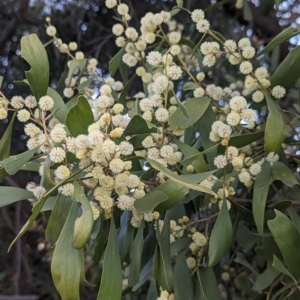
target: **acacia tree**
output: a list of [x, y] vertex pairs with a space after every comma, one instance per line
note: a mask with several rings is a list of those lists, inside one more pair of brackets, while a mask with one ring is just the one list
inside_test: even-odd
[[[24, 36], [21, 41], [21, 55], [31, 67], [22, 83], [28, 86], [32, 92], [26, 97], [14, 96], [8, 99], [2, 92], [0, 118], [5, 120], [10, 112], [12, 119], [0, 142], [1, 180], [21, 170], [35, 171], [40, 174], [40, 183], [29, 182], [25, 189], [7, 186], [0, 187], [1, 206], [27, 198], [32, 204], [32, 214], [9, 248], [30, 228], [41, 212], [48, 212], [49, 218], [45, 236], [50, 245], [54, 248], [51, 264], [51, 271], [54, 283], [62, 299], [79, 299], [79, 284], [86, 284], [97, 290], [97, 299], [118, 299], [147, 293], [147, 299], [278, 299], [297, 299], [300, 293], [298, 283], [300, 275], [298, 250], [300, 246], [298, 206], [297, 152], [299, 107], [287, 110], [280, 107], [286, 95], [294, 86], [300, 75], [297, 65], [300, 59], [299, 47], [295, 47], [271, 74], [268, 70], [269, 53], [299, 32], [296, 28], [288, 27], [265, 46], [257, 50], [246, 36], [234, 42], [214, 30], [201, 9], [187, 10], [181, 1], [169, 12], [148, 13], [141, 18], [138, 30], [130, 26], [130, 13], [128, 5], [111, 0], [107, 0], [105, 5], [116, 13], [116, 23], [112, 28], [119, 51], [109, 63], [109, 76], [102, 78], [97, 67], [98, 59], [85, 57], [75, 42], [66, 43], [60, 39], [56, 28], [47, 17], [46, 33], [51, 39], [46, 42], [68, 56], [67, 71], [62, 76], [63, 90], [61, 94], [49, 86], [50, 66], [45, 48], [36, 34]], [[9, 148], [15, 118], [24, 124], [28, 150], [12, 157]], [[85, 267], [92, 259], [101, 271], [100, 281], [88, 282], [85, 277]], [[189, 36], [185, 36], [183, 27], [173, 19], [181, 14], [189, 19]], [[132, 95], [131, 88], [137, 81], [143, 89]], [[121, 80], [113, 78], [118, 73]]]

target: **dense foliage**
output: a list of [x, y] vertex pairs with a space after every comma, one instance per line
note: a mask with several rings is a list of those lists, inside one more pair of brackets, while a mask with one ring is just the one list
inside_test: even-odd
[[[300, 31], [289, 26], [264, 46], [254, 45], [248, 37], [241, 37], [236, 41], [213, 29], [203, 9], [188, 10], [180, 0], [171, 11], [149, 12], [142, 16], [138, 28], [131, 26], [131, 13], [128, 5], [112, 0], [106, 0], [105, 5], [116, 15], [112, 31], [119, 51], [109, 62], [107, 75], [103, 76], [96, 58], [85, 56], [76, 42], [64, 42], [50, 18], [46, 18], [46, 33], [49, 39], [44, 45], [35, 33], [21, 38], [21, 56], [31, 66], [24, 80], [18, 82], [29, 90], [26, 98], [19, 95], [8, 97], [1, 91], [0, 120], [12, 118], [0, 142], [0, 181], [21, 171], [37, 172], [41, 181], [27, 183], [26, 189], [12, 186], [0, 186], [1, 207], [27, 198], [32, 204], [31, 215], [9, 248], [34, 225], [41, 212], [47, 217], [46, 237], [53, 281], [62, 299], [80, 299], [80, 286], [87, 285], [97, 299], [119, 299], [123, 296], [162, 300], [211, 299], [299, 299], [300, 262], [298, 253], [300, 246], [300, 220], [297, 209], [299, 205], [298, 158], [298, 144], [299, 104], [286, 108], [287, 100], [294, 97], [294, 88], [299, 76], [300, 48], [295, 46], [278, 66], [279, 47]], [[56, 87], [49, 85], [51, 67], [45, 47], [51, 47], [69, 59]], [[14, 120], [23, 124], [27, 150], [17, 155], [9, 155]], [[247, 2], [237, 1], [236, 6], [248, 17], [251, 12]], [[188, 19], [184, 27], [177, 19]], [[86, 279], [92, 268], [94, 276]]]

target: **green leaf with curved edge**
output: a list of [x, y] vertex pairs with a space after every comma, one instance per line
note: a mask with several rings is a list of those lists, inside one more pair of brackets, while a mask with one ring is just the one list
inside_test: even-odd
[[213, 268], [201, 268], [201, 269], [197, 271], [197, 291], [194, 300], [221, 300], [221, 298], [218, 287], [218, 283], [217, 283]]
[[162, 192], [166, 195], [167, 195], [167, 199], [159, 204], [155, 207], [155, 210], [159, 212], [163, 212], [169, 209], [181, 201], [182, 201], [189, 191], [189, 188], [183, 186], [171, 180], [167, 180], [167, 181], [155, 188], [155, 190]]
[[6, 129], [0, 141], [0, 160], [3, 160], [9, 157], [10, 153], [11, 141], [12, 132], [15, 118], [16, 114], [14, 113], [9, 124]]
[[75, 179], [74, 184], [74, 190], [72, 198], [73, 200], [78, 202], [81, 203], [81, 208], [82, 212], [81, 216], [76, 219], [74, 228], [73, 243], [73, 247], [76, 249], [80, 249], [85, 245], [89, 238], [93, 228], [94, 221], [92, 209], [90, 204], [83, 190], [83, 189]]
[[21, 188], [15, 187], [0, 186], [0, 196], [1, 194], [0, 203], [0, 207], [2, 207], [18, 201], [21, 200], [23, 200], [33, 198], [33, 193], [27, 190]]
[[[158, 284], [165, 290], [169, 292], [173, 291], [173, 272], [171, 264], [170, 245], [170, 225], [169, 212], [167, 212], [165, 216], [164, 223], [160, 233], [159, 230], [156, 230], [156, 235], [158, 243], [155, 252], [153, 259], [153, 275], [154, 279], [156, 279]], [[158, 221], [157, 219], [157, 228], [159, 228]]]
[[[249, 133], [231, 137], [229, 141], [228, 146], [233, 146], [239, 148], [243, 147], [250, 144], [255, 141], [256, 141], [264, 136], [264, 131], [258, 131], [260, 132]], [[220, 145], [218, 150], [220, 154], [221, 153], [224, 153], [226, 148], [225, 146]]]
[[293, 223], [297, 229], [300, 234], [300, 217], [298, 213], [295, 208], [293, 208], [292, 206], [286, 209], [286, 210], [291, 219]]
[[92, 78], [90, 78], [86, 80], [79, 84], [78, 89], [79, 92], [82, 93], [84, 92], [85, 88], [86, 88], [96, 79]]
[[200, 85], [195, 83], [196, 82], [190, 81], [189, 81], [184, 84], [182, 89], [184, 90], [182, 91], [194, 90], [199, 87], [200, 87]]
[[74, 137], [78, 136], [80, 134], [87, 134], [88, 132], [88, 126], [94, 123], [94, 118], [92, 110], [90, 105], [86, 98], [82, 96], [78, 96], [76, 100], [76, 104], [70, 108], [70, 109], [67, 114], [66, 120], [66, 124], [71, 135]]
[[219, 214], [212, 230], [209, 241], [209, 248], [208, 253], [209, 261], [208, 265], [211, 267], [217, 264], [226, 253], [231, 245], [233, 232], [232, 224], [227, 206], [227, 201], [224, 200]]
[[43, 165], [43, 169], [41, 178], [40, 185], [44, 187], [46, 190], [54, 186], [55, 186], [55, 182], [52, 180], [51, 175], [51, 171], [50, 169], [52, 162], [49, 155], [48, 154], [45, 160]]
[[140, 271], [141, 267], [141, 263], [142, 253], [144, 241], [143, 230], [144, 232], [144, 221], [143, 219], [139, 228], [130, 250], [130, 268], [128, 278], [128, 282], [129, 286], [133, 286], [139, 282]]
[[134, 240], [134, 228], [130, 223], [131, 216], [130, 211], [124, 211], [122, 214], [120, 221], [120, 225], [118, 230], [117, 232], [118, 242], [118, 246], [120, 250], [120, 253], [121, 261], [126, 261], [128, 257], [130, 250], [131, 247]]
[[292, 37], [300, 33], [300, 26], [295, 27], [297, 28], [291, 27], [289, 27], [285, 29], [270, 41], [264, 49], [257, 53], [255, 57], [258, 57], [273, 50], [275, 47], [287, 41]]
[[257, 227], [257, 230], [259, 234], [263, 234], [264, 228], [264, 219], [265, 209], [269, 187], [269, 186], [271, 182], [271, 167], [269, 162], [264, 162], [262, 166], [262, 171], [258, 174], [254, 183], [253, 197], [252, 206], [252, 210], [255, 223]]
[[135, 292], [150, 278], [152, 274], [153, 264], [153, 259], [151, 258], [144, 266], [141, 271], [140, 275], [140, 279], [138, 283], [132, 288], [132, 291]]
[[34, 222], [37, 217], [44, 206], [44, 205], [49, 197], [51, 195], [55, 192], [56, 192], [59, 187], [69, 182], [72, 178], [80, 173], [85, 169], [89, 167], [91, 165], [89, 165], [82, 169], [81, 169], [74, 173], [70, 176], [62, 181], [58, 184], [47, 191], [43, 197], [43, 198], [38, 201], [35, 205], [32, 210], [32, 214], [30, 217], [21, 229], [18, 234], [9, 246], [8, 253], [12, 247], [17, 240], [22, 236], [23, 236], [25, 232], [29, 229]]
[[185, 143], [181, 142], [180, 140], [174, 139], [173, 140], [173, 141], [178, 147], [183, 154], [185, 158], [186, 159], [194, 155], [200, 154], [198, 153], [200, 152], [196, 149], [190, 146]]
[[174, 93], [174, 89], [173, 91], [172, 89], [173, 95], [177, 103], [179, 109], [181, 110], [184, 115], [184, 116], [188, 118], [189, 117], [187, 112], [184, 106], [178, 97], [177, 98], [175, 91]]
[[[53, 209], [51, 213], [45, 233], [45, 237], [47, 241], [52, 245], [50, 246], [54, 246], [59, 237], [59, 236], [68, 216], [68, 212], [70, 211], [73, 201], [72, 201], [71, 197], [69, 197], [59, 194], [56, 199], [55, 202]], [[49, 198], [46, 203], [45, 205], [49, 202], [50, 198]]]
[[184, 250], [177, 255], [174, 273], [174, 289], [175, 299], [182, 300], [193, 299], [194, 297], [192, 277], [191, 273], [187, 265]]
[[274, 268], [270, 262], [268, 262], [267, 265], [266, 269], [260, 274], [256, 277], [255, 281], [252, 288], [255, 292], [256, 291], [260, 292], [269, 286], [276, 278], [280, 273], [279, 271]]
[[41, 212], [52, 211], [53, 209], [57, 198], [53, 196], [51, 197], [49, 197], [45, 203], [41, 210]]
[[56, 288], [61, 296], [62, 300], [73, 300], [80, 299], [79, 290], [80, 283], [81, 279], [81, 274], [83, 266], [83, 254], [82, 250], [78, 250], [72, 247], [72, 240], [74, 228], [74, 224], [77, 214], [78, 206], [76, 202], [73, 202], [67, 218], [60, 235], [57, 241], [56, 246], [54, 250], [51, 265], [51, 272], [54, 283]]
[[104, 222], [104, 218], [103, 213], [99, 215], [100, 221], [100, 228], [97, 235], [95, 242], [95, 246], [93, 250], [93, 258], [92, 256], [93, 261], [98, 262], [101, 260], [102, 256], [103, 253], [106, 247], [107, 242], [109, 233], [109, 229], [107, 225], [108, 222]]
[[208, 162], [211, 169], [215, 168], [214, 164], [214, 160], [217, 155], [217, 148], [218, 144], [215, 144], [217, 143], [211, 141], [209, 136], [210, 134], [212, 124], [216, 121], [216, 116], [212, 108], [213, 104], [210, 104], [210, 105], [201, 118], [197, 121], [196, 126], [197, 130], [200, 134], [200, 138], [202, 146], [204, 150], [202, 153], [207, 153], [206, 158]]
[[300, 70], [298, 66], [299, 66], [300, 62], [300, 46], [297, 46], [289, 52], [289, 53], [286, 57], [277, 68], [276, 70], [270, 78], [271, 84], [273, 86], [279, 85], [284, 87], [287, 90], [294, 86], [300, 76]]
[[107, 299], [114, 300], [120, 300], [122, 292], [122, 270], [120, 257], [119, 253], [117, 235], [114, 220], [112, 216], [111, 220], [109, 236], [108, 241], [103, 260], [103, 268], [100, 285], [99, 291], [97, 296], [97, 300]]
[[181, 177], [175, 174], [170, 170], [169, 169], [158, 162], [151, 159], [147, 158], [147, 160], [153, 168], [160, 171], [165, 174], [168, 178], [188, 188], [206, 193], [210, 194], [215, 195], [215, 191], [214, 193], [211, 189], [198, 185], [192, 184], [188, 182], [188, 178], [192, 178], [193, 175], [185, 175], [189, 177], [187, 177], [185, 177], [185, 180], [182, 180]]
[[275, 179], [281, 180], [284, 184], [290, 187], [294, 186], [295, 184], [299, 184], [299, 183], [293, 172], [292, 173], [291, 169], [281, 162], [275, 162], [274, 164], [273, 162], [272, 170], [275, 176]]
[[252, 274], [256, 277], [258, 274], [258, 273], [255, 269], [246, 259], [243, 255], [239, 255], [239, 253], [234, 260], [236, 262], [244, 266], [250, 270]]
[[282, 114], [274, 101], [270, 96], [265, 93], [265, 97], [266, 99], [269, 112], [266, 123], [265, 132], [264, 138], [265, 138], [264, 148], [266, 152], [277, 152], [280, 148], [284, 139], [285, 136], [284, 131], [284, 124]]
[[275, 269], [291, 278], [291, 279], [295, 281], [295, 278], [293, 276], [286, 268], [280, 260], [276, 255], [273, 255], [273, 261], [272, 265]]
[[71, 81], [74, 74], [77, 74], [82, 72], [85, 67], [87, 63], [87, 59], [73, 59], [68, 62], [68, 65], [69, 69], [67, 78], [65, 79], [65, 83], [67, 87], [70, 87]]
[[177, 109], [170, 117], [168, 123], [171, 127], [179, 127], [184, 129], [197, 122], [202, 116], [204, 114], [210, 103], [210, 99], [207, 97], [201, 97], [197, 98], [193, 98], [186, 100], [183, 104], [184, 107], [188, 116], [185, 115], [182, 111], [182, 109], [178, 108]]
[[129, 90], [135, 79], [137, 75], [135, 73], [128, 81], [124, 87], [120, 95], [119, 99], [119, 103], [123, 104], [124, 106], [126, 103], [126, 99], [128, 95], [129, 91]]
[[110, 72], [112, 76], [114, 76], [116, 72], [120, 65], [120, 63], [122, 59], [123, 55], [125, 51], [125, 47], [123, 47], [109, 62], [109, 67], [108, 65], [109, 72]]
[[289, 218], [278, 210], [275, 210], [276, 218], [268, 221], [268, 226], [278, 246], [286, 264], [289, 271], [294, 277], [297, 281], [300, 277], [300, 268], [299, 270], [300, 260], [299, 252], [300, 246], [300, 235], [295, 226]]
[[34, 148], [17, 155], [12, 156], [3, 160], [1, 163], [3, 164], [6, 171], [9, 175], [13, 175], [25, 165], [32, 157], [40, 147], [41, 146], [38, 146]]
[[205, 154], [216, 152], [217, 148], [218, 148], [219, 144], [216, 144], [211, 147], [201, 152], [198, 152], [198, 154], [196, 154], [188, 158], [183, 160], [181, 163], [182, 165], [186, 166], [193, 163], [193, 162], [201, 156], [203, 156]]
[[134, 207], [139, 211], [146, 214], [152, 212], [156, 206], [160, 204], [162, 202], [168, 199], [168, 195], [162, 192], [157, 189], [154, 189], [149, 193], [142, 197], [138, 199], [134, 202]]
[[[0, 141], [0, 160], [3, 160], [9, 157], [10, 153], [11, 143], [11, 139], [12, 133], [15, 117], [16, 114], [14, 113], [10, 122]], [[0, 165], [0, 184], [8, 174], [5, 169], [6, 168], [1, 167], [1, 162]]]
[[49, 87], [47, 90], [47, 95], [51, 97], [53, 99], [54, 103], [54, 105], [52, 109], [51, 108], [51, 112], [54, 112], [53, 116], [57, 119], [60, 123], [65, 124], [67, 115], [67, 108], [62, 98], [59, 93], [55, 90]]
[[125, 130], [124, 131], [124, 135], [131, 135], [147, 133], [155, 133], [157, 132], [157, 128], [155, 125], [144, 119], [140, 116], [139, 115], [135, 115], [130, 121]]
[[247, 2], [248, 1], [245, 1], [243, 7], [243, 13], [244, 19], [248, 21], [249, 22], [251, 22], [253, 18], [250, 6], [249, 5]]
[[37, 101], [43, 96], [47, 95], [47, 91], [49, 82], [49, 65], [47, 53], [44, 46], [36, 34], [30, 34], [21, 38], [21, 56], [31, 67], [30, 71], [25, 71], [26, 77], [29, 83], [31, 89]]

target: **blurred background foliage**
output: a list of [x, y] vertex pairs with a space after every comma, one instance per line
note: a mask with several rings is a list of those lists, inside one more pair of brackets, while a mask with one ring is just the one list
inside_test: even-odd
[[[30, 33], [37, 33], [42, 41], [46, 43], [50, 39], [45, 33], [45, 17], [50, 15], [53, 25], [57, 28], [59, 37], [65, 42], [76, 41], [80, 50], [84, 52], [86, 56], [98, 58], [99, 64], [99, 71], [102, 76], [106, 77], [108, 62], [118, 50], [115, 44], [111, 29], [112, 25], [116, 23], [113, 12], [107, 9], [104, 4], [105, 0], [0, 0], [0, 76], [4, 77], [2, 85], [2, 92], [9, 98], [15, 95], [28, 96], [28, 90], [14, 82], [24, 78], [24, 71], [28, 69], [26, 62], [21, 59], [20, 46], [21, 37]], [[47, 215], [41, 215], [30, 230], [14, 247], [11, 252], [7, 254], [8, 246], [19, 230], [29, 217], [31, 208], [28, 202], [20, 202], [1, 209], [0, 220], [0, 291], [1, 295], [28, 294], [36, 295], [38, 299], [60, 299], [51, 280], [49, 263], [52, 250], [45, 241], [44, 233]], [[285, 28], [291, 25], [295, 26], [300, 23], [300, 0], [260, 0], [245, 1], [243, 9], [237, 9], [235, 5], [237, 1], [225, 0], [184, 0], [184, 6], [191, 10], [198, 8], [205, 10], [207, 18], [211, 22], [211, 27], [227, 38], [237, 39], [247, 36], [251, 39], [254, 46], [258, 49], [267, 43]], [[139, 20], [147, 11], [158, 12], [164, 9], [171, 10], [176, 4], [176, 0], [129, 0], [125, 1], [130, 7], [132, 19], [130, 24], [138, 28]], [[64, 72], [67, 56], [59, 52], [52, 44], [46, 47], [49, 57], [51, 72], [51, 80], [50, 85], [54, 87], [58, 85], [60, 75]], [[262, 63], [268, 65], [272, 72], [293, 47], [299, 43], [299, 37], [296, 36], [272, 52]], [[24, 187], [28, 181], [38, 181], [35, 174], [18, 172], [15, 176], [6, 179], [0, 184], [5, 185]], [[22, 127], [16, 122], [14, 126], [14, 133], [12, 149], [12, 154], [16, 154], [25, 149], [25, 138]], [[230, 80], [228, 69], [230, 64], [223, 64], [214, 69], [218, 73], [216, 77], [211, 71], [208, 77], [211, 82], [222, 86], [222, 80], [228, 84]], [[184, 26], [184, 35], [189, 37], [192, 41], [197, 42], [199, 38], [186, 14], [179, 14], [174, 18]], [[98, 267], [87, 256], [86, 269], [88, 280], [94, 281], [100, 276]], [[82, 299], [95, 299], [97, 289], [89, 288], [82, 288]], [[0, 125], [0, 135], [1, 137], [9, 121], [5, 119]], [[144, 299], [143, 295], [139, 294], [126, 299]], [[293, 105], [288, 100], [286, 106]], [[138, 86], [132, 88], [138, 91]]]

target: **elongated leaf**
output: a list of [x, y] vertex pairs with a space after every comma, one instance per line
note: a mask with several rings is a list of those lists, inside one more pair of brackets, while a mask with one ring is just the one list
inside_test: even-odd
[[169, 180], [154, 189], [162, 192], [166, 195], [167, 195], [168, 199], [160, 203], [155, 209], [156, 211], [163, 212], [169, 209], [181, 201], [182, 201], [189, 191], [189, 188], [185, 187], [178, 183], [171, 180]]
[[200, 154], [198, 153], [200, 152], [196, 149], [176, 139], [173, 139], [174, 142], [178, 147], [185, 157], [186, 159], [194, 155]]
[[243, 11], [244, 19], [250, 22], [251, 22], [253, 18], [252, 14], [251, 9], [246, 1], [245, 0], [243, 7]]
[[300, 217], [298, 213], [295, 209], [296, 208], [290, 207], [286, 209], [286, 210], [290, 217], [293, 223], [297, 229], [300, 234]]
[[188, 116], [187, 116], [183, 113], [182, 109], [179, 108], [170, 116], [169, 121], [169, 125], [172, 127], [179, 127], [184, 129], [197, 122], [202, 116], [204, 114], [210, 103], [210, 99], [207, 97], [202, 97], [198, 98], [193, 98], [185, 101], [183, 104], [184, 107]]
[[78, 218], [76, 219], [73, 238], [73, 247], [77, 249], [80, 249], [85, 245], [89, 238], [92, 231], [94, 222], [92, 209], [88, 199], [87, 199], [83, 190], [77, 181], [75, 179], [74, 183], [74, 187], [73, 200], [78, 202], [81, 203], [82, 215]]
[[131, 225], [130, 222], [130, 218], [131, 216], [129, 211], [124, 211], [121, 217], [121, 220], [119, 228], [117, 232], [118, 240], [118, 246], [120, 250], [121, 260], [122, 261], [128, 260], [127, 259], [127, 257], [130, 251], [130, 249], [134, 240], [134, 229]]
[[298, 255], [300, 247], [300, 235], [296, 228], [289, 218], [279, 211], [275, 209], [276, 218], [272, 220], [268, 221], [268, 225], [271, 232], [283, 256], [285, 262], [289, 271], [295, 278], [297, 281], [300, 277], [300, 271], [299, 267], [300, 261], [300, 256]]
[[114, 300], [120, 300], [122, 291], [122, 270], [121, 263], [118, 246], [117, 235], [115, 225], [113, 217], [111, 220], [109, 237], [107, 246], [105, 252], [103, 262], [103, 269], [101, 279], [100, 288], [97, 296], [97, 300], [107, 299]]
[[96, 238], [96, 244], [93, 251], [93, 261], [98, 262], [99, 262], [106, 247], [107, 242], [109, 234], [109, 229], [106, 222], [103, 221], [104, 217], [102, 213], [100, 216], [100, 228]]
[[272, 86], [280, 85], [282, 86], [287, 90], [294, 86], [300, 76], [300, 70], [298, 67], [300, 63], [300, 46], [297, 46], [289, 52], [289, 53], [284, 60], [283, 60], [274, 73], [271, 77], [271, 82]]
[[281, 162], [275, 162], [274, 164], [273, 162], [272, 170], [275, 176], [275, 178], [280, 180], [286, 185], [290, 187], [294, 186], [295, 184], [299, 184], [299, 183], [293, 172], [292, 173], [291, 169]]
[[[59, 195], [57, 198], [49, 219], [45, 234], [45, 236], [48, 242], [53, 246], [55, 246], [54, 245], [58, 239], [62, 229], [65, 223], [71, 208], [73, 202], [70, 197], [67, 197], [63, 195]], [[47, 203], [51, 199], [48, 199]]]
[[264, 219], [265, 209], [269, 187], [271, 180], [271, 167], [269, 162], [264, 162], [262, 166], [262, 170], [261, 171], [257, 176], [254, 185], [253, 197], [252, 210], [255, 223], [257, 227], [257, 230], [259, 234], [263, 234], [264, 224]]
[[153, 263], [153, 259], [151, 258], [144, 266], [141, 271], [140, 276], [139, 284], [138, 282], [132, 289], [133, 292], [137, 291], [151, 276], [152, 275]]
[[31, 89], [38, 102], [41, 97], [46, 95], [49, 82], [49, 64], [47, 54], [45, 48], [36, 34], [30, 34], [21, 38], [21, 57], [26, 60], [31, 67], [31, 69], [25, 72], [28, 81]]
[[43, 165], [43, 169], [41, 178], [40, 185], [44, 187], [46, 190], [54, 186], [55, 186], [55, 182], [53, 181], [51, 177], [51, 173], [50, 169], [52, 162], [49, 155], [46, 156], [48, 157], [46, 157]]
[[33, 193], [27, 190], [21, 188], [13, 187], [0, 186], [0, 196], [1, 194], [0, 203], [0, 207], [2, 207], [18, 201], [21, 200], [32, 198], [33, 198]]
[[77, 214], [77, 205], [74, 201], [73, 203], [64, 226], [58, 239], [54, 251], [51, 264], [51, 271], [54, 283], [56, 288], [61, 296], [62, 300], [71, 300], [80, 299], [79, 292], [80, 278], [82, 270], [83, 264], [83, 254], [82, 250], [77, 250], [72, 247], [72, 240], [74, 228], [74, 224]]
[[119, 68], [122, 57], [125, 51], [125, 50], [124, 46], [109, 62], [109, 72], [110, 72], [112, 76], [114, 76], [118, 68]]
[[79, 173], [84, 169], [81, 169], [76, 172], [75, 172], [70, 176], [55, 186], [48, 190], [41, 200], [34, 206], [32, 210], [32, 214], [10, 245], [8, 251], [10, 251], [10, 250], [14, 244], [20, 237], [24, 235], [24, 234], [31, 226], [34, 222], [38, 215], [42, 209], [45, 203], [51, 194], [57, 191], [58, 188], [63, 185], [70, 181], [70, 179], [71, 179]]
[[139, 211], [145, 213], [149, 213], [153, 211], [155, 207], [164, 201], [168, 199], [168, 196], [164, 193], [160, 191], [155, 189], [141, 198], [136, 200], [134, 204], [134, 207]]
[[67, 109], [65, 104], [62, 98], [57, 91], [49, 87], [47, 90], [47, 95], [51, 97], [53, 99], [54, 103], [54, 105], [52, 109], [51, 108], [51, 112], [54, 112], [54, 116], [60, 123], [65, 124], [67, 115]]
[[[158, 170], [165, 174], [168, 178], [182, 185], [191, 189], [203, 192], [214, 195], [216, 194], [211, 190], [208, 188], [198, 185], [192, 184], [188, 182], [188, 179], [184, 180], [183, 180], [178, 176], [176, 175], [170, 170], [161, 164], [153, 160], [149, 159], [147, 159], [153, 168]], [[190, 176], [194, 176], [192, 175], [187, 175]]]
[[271, 98], [266, 94], [265, 95], [269, 112], [267, 119], [265, 130], [265, 143], [264, 145], [265, 151], [270, 152], [277, 152], [280, 148], [284, 139], [285, 134], [284, 133], [284, 124], [282, 114], [279, 110], [275, 103], [273, 99]]
[[94, 80], [94, 78], [90, 78], [81, 83], [78, 87], [78, 91], [81, 93], [83, 93], [84, 89], [88, 87]]
[[131, 135], [147, 133], [156, 133], [157, 131], [157, 127], [153, 124], [148, 121], [147, 121], [140, 116], [139, 115], [135, 115], [130, 121], [126, 128], [124, 132], [124, 135]]
[[[14, 114], [7, 128], [0, 141], [0, 159], [1, 161], [9, 157], [10, 153], [11, 143], [11, 139], [14, 122], [15, 116], [15, 114]], [[1, 162], [0, 165], [0, 184], [3, 180], [8, 174], [5, 169], [1, 167]]]
[[135, 73], [128, 81], [124, 87], [121, 93], [119, 98], [119, 102], [124, 105], [126, 104], [126, 99], [128, 95], [129, 90], [133, 83], [137, 75]]
[[288, 271], [281, 261], [280, 261], [276, 255], [273, 255], [273, 265], [272, 263], [273, 268], [274, 268], [280, 272], [286, 275], [292, 279], [295, 280], [295, 279], [292, 274]]
[[82, 96], [78, 96], [76, 102], [76, 104], [72, 107], [70, 109], [67, 114], [66, 123], [69, 130], [72, 136], [75, 137], [79, 135], [80, 134], [87, 134], [88, 132], [88, 126], [92, 124], [94, 121], [94, 117], [89, 103], [86, 99], [86, 98]]
[[7, 128], [0, 141], [0, 160], [3, 160], [9, 157], [10, 153], [11, 142], [11, 138], [13, 127], [14, 122], [15, 118], [15, 114], [14, 114]]
[[130, 261], [131, 261], [129, 274], [128, 277], [128, 282], [129, 286], [133, 286], [139, 282], [139, 278], [141, 266], [141, 262], [143, 245], [144, 239], [143, 235], [144, 225], [144, 221], [142, 221], [130, 250]]
[[281, 44], [286, 41], [287, 41], [292, 37], [300, 33], [300, 28], [299, 26], [295, 28], [293, 27], [289, 27], [285, 29], [270, 41], [266, 47], [264, 49], [257, 53], [256, 57], [258, 57], [273, 50], [275, 47]]
[[237, 257], [233, 260], [236, 262], [244, 266], [249, 269], [252, 273], [253, 275], [257, 276], [258, 274], [258, 273], [251, 264], [247, 261], [245, 257], [241, 255], [237, 255]]
[[233, 231], [230, 217], [227, 206], [227, 201], [224, 200], [221, 209], [211, 233], [209, 241], [209, 248], [208, 252], [209, 260], [209, 268], [217, 264], [225, 254], [228, 250], [231, 244]]
[[194, 82], [190, 81], [191, 82], [186, 82], [183, 86], [183, 91], [192, 90], [194, 90], [200, 86]]
[[9, 158], [3, 160], [2, 163], [3, 164], [6, 171], [9, 175], [13, 175], [14, 174], [24, 166], [32, 157], [40, 147], [41, 146], [38, 146], [34, 148], [30, 150], [29, 150], [17, 155], [9, 157]]
[[211, 141], [209, 137], [211, 129], [212, 124], [216, 121], [216, 116], [212, 109], [212, 104], [211, 104], [200, 119], [198, 121], [196, 124], [197, 130], [200, 134], [201, 143], [204, 149], [203, 154], [205, 150], [206, 151], [207, 151], [206, 157], [208, 161], [210, 168], [213, 169], [215, 168], [214, 163], [214, 158], [216, 157], [217, 153], [217, 148], [216, 143]]
[[179, 300], [183, 300], [192, 299], [194, 298], [193, 285], [191, 274], [191, 273], [187, 265], [186, 260], [184, 253], [184, 251], [181, 251], [178, 255], [176, 261], [175, 269], [174, 274], [174, 290], [175, 298]]
[[272, 266], [269, 262], [267, 266], [267, 267], [262, 273], [257, 276], [253, 285], [252, 289], [255, 291], [261, 292], [261, 291], [269, 286], [275, 279], [280, 273], [280, 272], [273, 267]]
[[[264, 131], [258, 131], [260, 132], [256, 132], [247, 134], [243, 134], [238, 136], [234, 136], [230, 138], [228, 145], [230, 146], [234, 146], [238, 148], [244, 147], [244, 146], [248, 145], [253, 142], [256, 141], [264, 136]], [[225, 151], [226, 147], [220, 145], [219, 148], [219, 152], [221, 153], [225, 153]]]
[[68, 65], [69, 69], [67, 78], [65, 80], [66, 86], [69, 87], [71, 83], [72, 78], [74, 73], [83, 72], [81, 71], [85, 68], [87, 61], [87, 59], [74, 59], [70, 61], [69, 60]]
[[221, 300], [221, 297], [218, 288], [218, 286], [214, 272], [212, 268], [201, 268], [197, 273], [197, 294], [196, 292], [195, 300]]
[[[157, 229], [156, 233], [158, 244], [156, 248], [153, 260], [154, 261], [153, 272], [153, 276], [157, 281], [160, 286], [164, 289], [170, 292], [173, 290], [173, 272], [171, 264], [170, 245], [170, 224], [169, 213], [167, 212], [164, 220], [164, 224], [160, 233]], [[156, 228], [159, 228], [158, 223]]]

